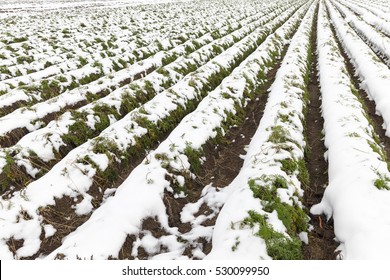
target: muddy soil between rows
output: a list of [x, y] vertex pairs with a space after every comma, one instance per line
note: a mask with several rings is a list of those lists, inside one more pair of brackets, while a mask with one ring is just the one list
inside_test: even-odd
[[[318, 80], [317, 61], [317, 15], [314, 21], [311, 40], [312, 49], [309, 82], [308, 86], [309, 100], [308, 109], [306, 119], [306, 131], [308, 150], [309, 151], [306, 155], [306, 163], [309, 173], [310, 181], [309, 188], [305, 189], [303, 201], [305, 206], [308, 210], [314, 205], [320, 203], [326, 187], [328, 183], [328, 165], [324, 157], [326, 150], [323, 139], [322, 133], [324, 122], [321, 113], [321, 95], [320, 86]], [[311, 220], [310, 222], [314, 229], [309, 234], [309, 243], [303, 246], [303, 253], [304, 259], [327, 260], [335, 259], [337, 255], [336, 249], [338, 245], [335, 239], [333, 224], [332, 220], [327, 221], [325, 215], [317, 216], [309, 214]]]

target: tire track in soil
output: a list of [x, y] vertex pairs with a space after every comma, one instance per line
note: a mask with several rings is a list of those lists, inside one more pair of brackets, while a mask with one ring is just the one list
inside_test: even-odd
[[[328, 183], [328, 174], [327, 176], [328, 165], [324, 157], [326, 150], [323, 139], [322, 133], [324, 122], [321, 113], [321, 95], [320, 86], [318, 80], [318, 72], [317, 67], [318, 63], [317, 54], [317, 23], [318, 9], [313, 25], [311, 40], [312, 47], [310, 71], [308, 87], [309, 101], [306, 119], [306, 132], [308, 151], [305, 156], [306, 164], [309, 174], [309, 187], [304, 190], [304, 194], [303, 201], [308, 210], [314, 205], [320, 203], [324, 193], [325, 187]], [[327, 223], [325, 215], [315, 216], [309, 213], [313, 229], [309, 234], [309, 243], [303, 246], [303, 256], [305, 260], [320, 260], [335, 259], [336, 255], [335, 251], [338, 245], [334, 240], [333, 220], [331, 218]]]

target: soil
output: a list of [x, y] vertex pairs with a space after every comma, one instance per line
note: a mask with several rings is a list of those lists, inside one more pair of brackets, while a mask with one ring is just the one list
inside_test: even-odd
[[[317, 61], [317, 56], [316, 52], [317, 48], [316, 27], [317, 29], [317, 16], [314, 22], [312, 33], [312, 59], [310, 67], [310, 77], [308, 86], [309, 98], [308, 110], [306, 118], [306, 127], [307, 143], [309, 150], [306, 156], [306, 162], [309, 173], [310, 180], [309, 187], [304, 190], [304, 204], [308, 210], [315, 204], [320, 203], [324, 193], [325, 187], [328, 183], [328, 173], [327, 175], [328, 166], [325, 160], [324, 155], [326, 149], [324, 144], [322, 132], [324, 121], [321, 115], [321, 94], [318, 80]], [[335, 236], [334, 233], [332, 220], [326, 221], [326, 216], [316, 216], [309, 214], [311, 219], [310, 223], [314, 228], [309, 234], [309, 244], [303, 246], [303, 255], [306, 260], [314, 259], [319, 260], [326, 260], [335, 259], [337, 253], [335, 253], [338, 244], [334, 240]]]
[[20, 239], [16, 239], [13, 237], [11, 237], [6, 243], [10, 250], [14, 256], [15, 258], [16, 254], [16, 251], [21, 248], [23, 247], [24, 241], [25, 240]]
[[[184, 206], [189, 203], [197, 201], [201, 196], [201, 192], [205, 186], [212, 183], [213, 187], [222, 188], [227, 186], [238, 175], [243, 163], [243, 159], [239, 156], [245, 154], [245, 148], [250, 142], [258, 126], [263, 113], [268, 96], [267, 90], [274, 80], [277, 71], [280, 66], [281, 58], [276, 66], [267, 73], [268, 82], [259, 88], [255, 99], [249, 101], [245, 109], [244, 121], [239, 125], [235, 127], [230, 127], [221, 144], [215, 145], [212, 140], [207, 142], [203, 149], [206, 160], [202, 163], [202, 168], [195, 180], [186, 180], [187, 190], [187, 196], [183, 198], [175, 198], [171, 192], [165, 191], [163, 198], [169, 220], [169, 226], [178, 228], [179, 232], [183, 234], [189, 232], [192, 228], [190, 223], [182, 223], [180, 219], [180, 215]], [[158, 237], [166, 234], [161, 234], [161, 227], [157, 227], [158, 221], [155, 219], [149, 218], [143, 222], [143, 230], [147, 230], [151, 232], [153, 236]], [[202, 245], [200, 246], [206, 255], [212, 250], [212, 242], [204, 238], [200, 238], [194, 242]], [[198, 212], [194, 216], [204, 215], [208, 215], [214, 212], [205, 204], [202, 204]], [[120, 252], [128, 252], [119, 256], [119, 258], [133, 258], [129, 253], [131, 246], [125, 242]], [[214, 226], [218, 215], [215, 215], [212, 219], [208, 219], [201, 224], [204, 226]], [[183, 254], [193, 259], [192, 248], [197, 244], [190, 244], [185, 250]], [[139, 247], [137, 258], [146, 259], [149, 257], [143, 249]], [[284, 56], [288, 46], [286, 46], [281, 57]]]
[[[315, 54], [313, 51], [313, 63], [311, 67], [311, 72], [309, 86], [310, 101], [307, 119], [307, 135], [310, 152], [306, 159], [310, 177], [310, 188], [306, 190], [304, 198], [305, 205], [309, 210], [311, 206], [320, 202], [326, 186], [328, 182], [327, 169], [327, 164], [324, 158], [324, 154], [326, 150], [322, 137], [323, 120], [321, 116], [321, 103], [320, 98], [321, 94], [317, 78], [318, 73], [316, 67], [317, 63]], [[332, 218], [328, 223], [325, 216], [316, 216], [310, 215], [314, 229], [309, 235], [309, 245], [304, 246], [304, 259], [334, 259], [339, 257], [337, 249], [338, 244], [334, 240], [334, 231]], [[383, 117], [376, 115], [375, 102], [368, 99], [368, 94], [360, 88], [360, 82], [358, 78], [355, 74], [354, 68], [337, 37], [335, 36], [338, 46], [345, 61], [348, 72], [356, 89], [358, 89], [358, 93], [367, 113], [373, 124], [375, 130], [387, 154], [390, 154], [390, 139], [385, 136], [385, 131], [382, 127], [383, 121]], [[336, 35], [334, 28], [332, 25], [332, 33]], [[316, 41], [315, 35], [312, 42]]]

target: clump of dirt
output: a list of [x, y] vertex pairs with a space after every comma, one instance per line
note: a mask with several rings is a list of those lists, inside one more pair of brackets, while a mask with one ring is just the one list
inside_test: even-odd
[[51, 225], [55, 228], [56, 231], [55, 234], [47, 238], [46, 238], [43, 229], [41, 235], [41, 244], [39, 252], [34, 256], [39, 256], [40, 254], [47, 255], [59, 247], [62, 243], [62, 239], [82, 224], [87, 220], [89, 216], [85, 215], [80, 216], [76, 214], [74, 209], [72, 206], [76, 203], [81, 201], [81, 196], [75, 199], [67, 196], [65, 196], [60, 199], [55, 199], [55, 206], [47, 206], [40, 209], [40, 213], [43, 219], [43, 223]]
[[9, 249], [15, 257], [16, 255], [17, 250], [23, 247], [24, 241], [23, 239], [16, 239], [13, 237], [11, 237], [6, 243]]

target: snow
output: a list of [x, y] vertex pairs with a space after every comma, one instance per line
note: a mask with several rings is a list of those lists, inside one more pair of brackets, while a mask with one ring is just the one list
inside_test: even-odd
[[47, 238], [53, 236], [55, 234], [56, 230], [52, 225], [48, 224], [43, 227], [45, 234], [45, 238]]
[[[270, 259], [264, 240], [255, 234], [259, 231], [258, 224], [253, 229], [242, 223], [248, 216], [248, 212], [252, 211], [266, 216], [268, 222], [273, 229], [287, 236], [286, 229], [276, 212], [268, 213], [264, 211], [260, 200], [255, 198], [248, 182], [252, 179], [260, 181], [261, 176], [268, 174], [287, 176], [276, 163], [278, 153], [274, 148], [274, 144], [268, 140], [272, 129], [277, 125], [283, 125], [289, 132], [293, 131], [291, 127], [278, 121], [278, 112], [282, 107], [281, 103], [287, 102], [293, 115], [299, 116], [303, 108], [302, 100], [298, 97], [303, 93], [296, 87], [288, 86], [293, 76], [296, 84], [303, 84], [302, 77], [305, 71], [305, 64], [308, 46], [308, 35], [313, 17], [315, 5], [313, 4], [303, 20], [297, 32], [292, 39], [286, 55], [271, 87], [264, 114], [247, 150], [247, 154], [242, 169], [238, 175], [224, 191], [227, 192], [227, 199], [217, 219], [212, 238], [213, 243], [212, 251], [205, 259]], [[292, 192], [301, 188], [294, 174], [287, 177], [288, 190], [291, 190], [290, 199], [294, 198]], [[295, 133], [291, 133], [291, 137], [303, 147], [305, 146], [303, 139], [303, 125], [296, 127]], [[298, 158], [303, 158], [303, 150], [292, 147], [292, 153]], [[280, 159], [286, 158], [284, 154], [279, 154]], [[303, 232], [298, 234], [302, 236]]]
[[[254, 8], [239, 2], [220, 6], [218, 2], [202, 2], [167, 0], [54, 0], [44, 5], [38, 0], [5, 0], [0, 3], [0, 17], [5, 29], [13, 32], [0, 32], [1, 63], [8, 71], [0, 77], [0, 138], [20, 127], [30, 131], [15, 145], [0, 149], [0, 177], [13, 160], [31, 180], [23, 190], [11, 185], [0, 199], [0, 259], [17, 259], [34, 256], [46, 240], [58, 234], [55, 223], [49, 225], [43, 214], [47, 206], [57, 207], [55, 202], [64, 197], [70, 198], [71, 209], [77, 216], [86, 216], [88, 220], [64, 238], [59, 248], [37, 258], [55, 259], [58, 253], [68, 259], [97, 259], [118, 258], [127, 237], [134, 240], [131, 251], [126, 253], [136, 258], [143, 249], [149, 259], [271, 259], [264, 239], [259, 234], [261, 223], [245, 223], [253, 211], [265, 218], [267, 225], [288, 239], [298, 239], [307, 245], [310, 228], [292, 233], [274, 210], [266, 212], [266, 202], [254, 197], [250, 182], [266, 188], [271, 184], [266, 179], [277, 177], [286, 180], [287, 188], [276, 188], [276, 195], [281, 203], [305, 210], [302, 202], [303, 190], [297, 170], [288, 173], [283, 170], [281, 160], [304, 160], [305, 137], [303, 89], [312, 19], [317, 1], [267, 1], [256, 3]], [[390, 175], [381, 145], [362, 105], [354, 93], [344, 62], [329, 26], [332, 21], [337, 35], [354, 66], [362, 87], [375, 102], [377, 113], [383, 116], [385, 129], [390, 136], [390, 99], [387, 92], [390, 87], [390, 71], [371, 49], [381, 53], [387, 64], [390, 56], [387, 48], [390, 42], [384, 34], [390, 35], [389, 4], [382, 2], [321, 0], [318, 27], [319, 66], [326, 151], [324, 156], [329, 164], [329, 182], [322, 201], [309, 210], [315, 215], [324, 214], [333, 220], [341, 259], [388, 259], [390, 250], [390, 217], [384, 213], [390, 213], [390, 190], [376, 188], [378, 180], [390, 185]], [[269, 92], [269, 97], [261, 122], [244, 155], [238, 155], [245, 161], [238, 175], [226, 188], [216, 188], [212, 183], [204, 186], [199, 197], [192, 201], [182, 189], [187, 189], [188, 180], [197, 180], [187, 148], [199, 151], [219, 133], [226, 135], [224, 128], [229, 116], [236, 114], [237, 105], [244, 109], [249, 100], [247, 93], [265, 82], [261, 76], [269, 71], [286, 44], [291, 44]], [[136, 166], [120, 186], [97, 186], [103, 200], [99, 204], [90, 191], [97, 177], [114, 164], [120, 168], [128, 150], [142, 145], [149, 128], [143, 126], [140, 117], [146, 118], [159, 129], [169, 119], [172, 132]], [[66, 139], [77, 119], [78, 114], [82, 114], [90, 130], [98, 136], [75, 148], [65, 155]], [[188, 200], [178, 215], [180, 221], [190, 229], [183, 234], [169, 223], [170, 199]], [[109, 125], [101, 131], [98, 109], [103, 104], [112, 107], [118, 113], [108, 115]], [[39, 88], [44, 82], [58, 82], [60, 92], [54, 97], [45, 97]], [[269, 140], [276, 127], [286, 130], [286, 141], [279, 143]], [[210, 79], [224, 71], [230, 72], [215, 89], [209, 91]], [[69, 106], [78, 106], [103, 91], [105, 96], [71, 112], [63, 112]], [[124, 100], [141, 99], [124, 115], [121, 109]], [[20, 249], [13, 253], [7, 243], [11, 238], [24, 241]], [[78, 83], [92, 74], [98, 75], [95, 81], [73, 88], [72, 81]], [[168, 119], [179, 111], [188, 109], [189, 103], [197, 107], [187, 115]], [[157, 234], [143, 222], [151, 218], [162, 230]], [[119, 148], [98, 153], [95, 148], [98, 143], [105, 147], [114, 144]], [[204, 251], [204, 241], [212, 244], [212, 251], [207, 256]], [[256, 50], [236, 67], [239, 56]], [[49, 170], [35, 163], [40, 160], [54, 166]], [[56, 119], [46, 124], [47, 115], [60, 114]], [[217, 217], [216, 226], [204, 226]], [[17, 61], [24, 56], [33, 61]], [[25, 38], [22, 42], [12, 42], [17, 38]], [[329, 9], [330, 20], [325, 12], [325, 6]], [[19, 106], [17, 102], [26, 102], [27, 106]], [[19, 108], [7, 114], [12, 106]], [[290, 37], [298, 25], [298, 33]], [[206, 156], [199, 156], [202, 165]], [[167, 64], [165, 59], [177, 58]], [[163, 3], [186, 2], [169, 5]], [[218, 28], [219, 34], [211, 33]]]
[[[191, 231], [183, 235], [179, 234], [176, 228], [169, 227], [165, 206], [162, 200], [164, 191], [171, 188], [170, 183], [166, 180], [167, 170], [163, 167], [163, 162], [157, 159], [155, 155], [166, 154], [171, 168], [187, 173], [190, 165], [187, 158], [184, 154], [184, 150], [188, 144], [195, 149], [199, 148], [211, 137], [215, 136], [213, 128], [220, 126], [220, 122], [224, 120], [224, 114], [228, 111], [234, 111], [233, 101], [221, 97], [226, 84], [233, 85], [238, 99], [243, 93], [243, 88], [238, 81], [245, 83], [245, 79], [237, 79], [233, 75], [223, 81], [221, 85], [204, 99], [193, 113], [186, 116], [170, 135], [167, 140], [161, 143], [159, 147], [148, 155], [144, 162], [135, 168], [130, 175], [117, 190], [114, 196], [108, 198], [104, 204], [94, 211], [90, 219], [64, 240], [63, 245], [49, 255], [49, 259], [55, 258], [57, 253], [65, 254], [68, 259], [78, 257], [87, 258], [91, 255], [99, 259], [117, 255], [126, 235], [138, 235], [140, 231], [141, 221], [149, 217], [155, 217], [169, 236], [160, 237], [160, 241], [163, 246], [165, 241], [170, 240], [167, 246], [168, 252], [157, 255], [152, 258], [171, 258], [180, 259], [185, 247], [183, 243], [177, 241], [177, 235], [189, 242], [194, 242], [203, 235], [206, 239], [211, 239], [212, 227], [205, 227], [200, 224], [205, 218], [201, 216], [190, 222], [194, 225]], [[263, 55], [265, 60], [269, 54], [265, 51], [270, 51], [273, 43], [271, 39], [254, 54], [247, 59], [239, 68], [252, 67], [257, 70], [251, 75], [255, 75], [261, 69], [254, 61], [259, 59], [259, 54]], [[213, 201], [217, 204], [222, 204], [214, 191], [204, 191], [204, 201]], [[185, 207], [184, 214], [184, 219], [189, 219], [200, 203], [199, 204]], [[198, 124], [201, 119], [204, 124], [196, 129], [197, 137], [193, 138], [194, 125]], [[148, 249], [153, 251], [153, 244], [157, 244], [156, 240], [148, 238], [151, 243], [147, 242]], [[96, 246], [103, 240], [109, 240], [109, 246]], [[292, 21], [285, 25], [286, 32], [293, 27]], [[234, 75], [242, 75], [243, 71], [236, 70]], [[141, 239], [135, 242], [136, 246], [141, 246]], [[175, 149], [171, 150], [171, 143], [175, 143]], [[98, 229], [102, 227], [110, 230], [103, 231]], [[237, 83], [231, 83], [234, 79]], [[132, 195], [137, 192], [137, 196]], [[298, 16], [293, 18], [297, 20]], [[170, 235], [174, 236], [168, 239]]]
[[319, 63], [320, 81], [322, 96], [322, 109], [324, 118], [325, 144], [328, 148], [329, 176], [329, 184], [326, 189], [321, 203], [311, 207], [311, 213], [318, 214], [324, 213], [328, 218], [333, 217], [336, 239], [340, 244], [339, 249], [341, 259], [389, 259], [390, 242], [388, 238], [390, 231], [390, 218], [384, 214], [390, 212], [390, 192], [386, 190], [380, 190], [374, 186], [374, 182], [382, 176], [390, 176], [386, 162], [379, 154], [372, 149], [369, 143], [376, 143], [374, 137], [375, 133], [360, 102], [351, 90], [351, 80], [347, 73], [343, 58], [337, 50], [337, 45], [330, 29], [322, 7], [318, 24], [318, 44], [322, 46], [319, 53]]
[[336, 6], [345, 16], [344, 21], [349, 23], [351, 25], [361, 34], [368, 39], [368, 45], [371, 45], [374, 50], [381, 53], [384, 57], [389, 66], [390, 60], [390, 50], [388, 50], [388, 46], [390, 46], [390, 39], [373, 27], [366, 23], [362, 20], [356, 16], [350, 11], [338, 3], [334, 2]]
[[386, 135], [390, 136], [390, 110], [388, 110], [390, 103], [387, 90], [390, 86], [390, 71], [388, 67], [380, 61], [380, 60], [376, 55], [358, 36], [347, 24], [343, 23], [341, 18], [337, 11], [329, 4], [328, 5], [332, 21], [335, 23], [338, 36], [345, 47], [344, 47], [355, 67], [355, 71], [359, 76], [361, 81], [361, 87], [368, 92], [370, 98], [375, 101], [377, 113], [378, 113], [383, 117], [386, 130]]
[[368, 9], [361, 7], [350, 1], [347, 1], [343, 0], [339, 2], [341, 2], [346, 6], [350, 8], [357, 13], [368, 23], [374, 26], [381, 31], [388, 35], [390, 35], [390, 23], [389, 21], [377, 16], [377, 15], [373, 13]]

